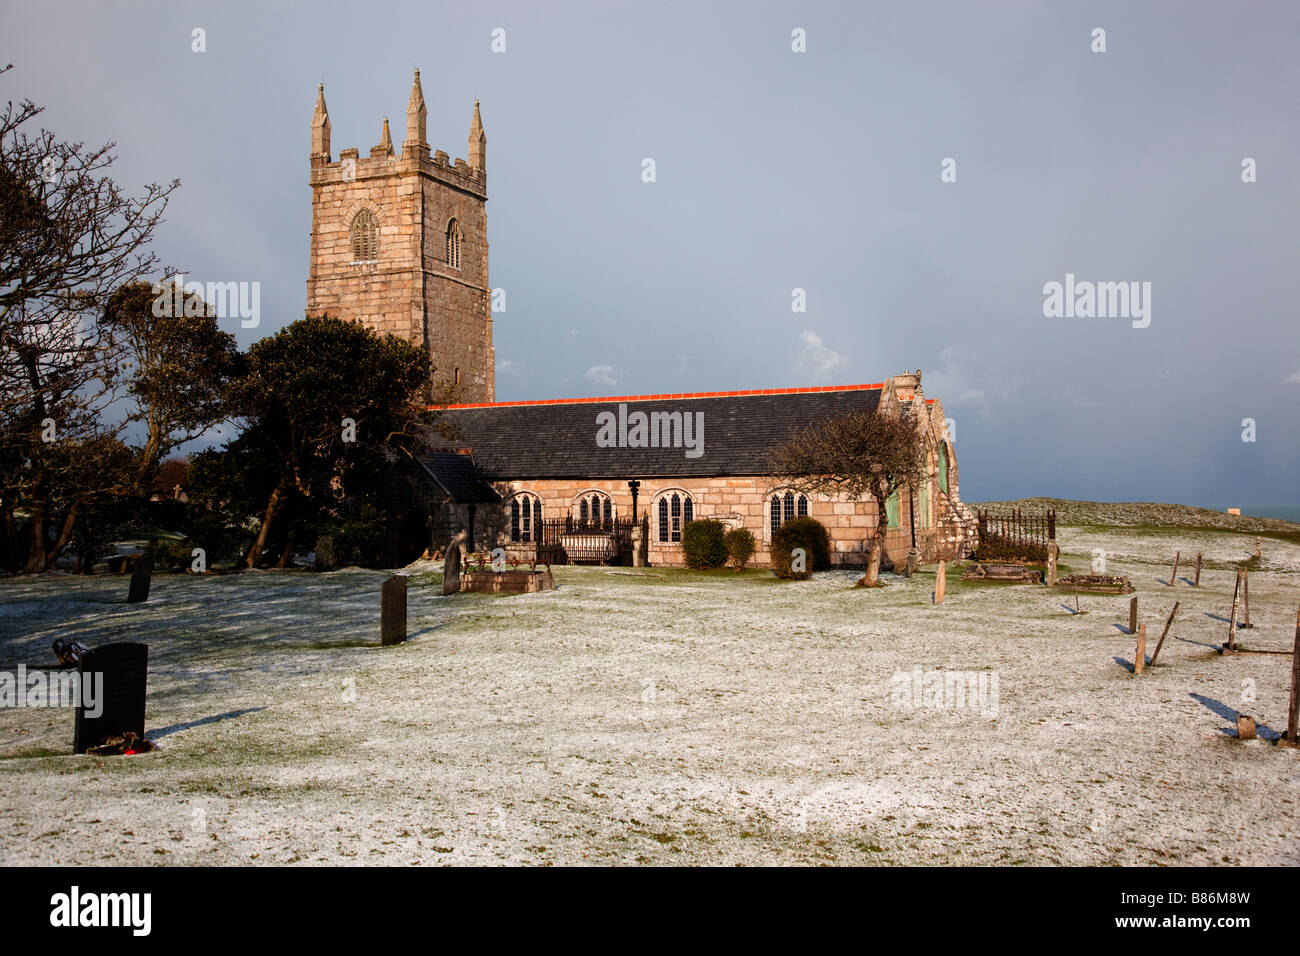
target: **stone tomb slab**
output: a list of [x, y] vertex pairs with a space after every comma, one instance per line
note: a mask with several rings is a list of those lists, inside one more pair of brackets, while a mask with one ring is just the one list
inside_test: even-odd
[[963, 580], [981, 580], [1039, 584], [1042, 580], [1042, 572], [1028, 569], [1024, 564], [1004, 562], [977, 562], [968, 568], [963, 575]]
[[1095, 594], [1131, 594], [1135, 589], [1125, 576], [1093, 574], [1083, 575], [1074, 574], [1059, 578], [1056, 587], [1061, 590]]

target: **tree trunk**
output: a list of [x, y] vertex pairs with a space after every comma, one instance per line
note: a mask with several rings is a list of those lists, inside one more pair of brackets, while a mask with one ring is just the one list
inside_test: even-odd
[[289, 562], [292, 556], [292, 537], [286, 540], [282, 553], [276, 566], [278, 568], [285, 568], [289, 566]]
[[271, 493], [258, 536], [250, 549], [246, 558], [248, 568], [255, 568], [265, 547], [273, 523], [285, 500], [285, 493], [282, 483], [277, 485]]
[[65, 516], [59, 535], [46, 556], [45, 570], [53, 570], [58, 557], [64, 549], [71, 537], [82, 501], [78, 499], [71, 506]]
[[888, 521], [887, 502], [890, 494], [887, 487], [876, 486], [873, 490], [873, 496], [878, 504], [877, 526], [871, 539], [867, 571], [857, 583], [858, 586], [873, 587], [878, 585], [879, 572], [888, 530]]
[[859, 586], [872, 587], [877, 586], [881, 561], [884, 549], [885, 538], [887, 534], [887, 517], [882, 512], [877, 529], [871, 540], [867, 570], [863, 577], [857, 582]]
[[16, 572], [19, 568], [20, 561], [19, 538], [11, 500], [6, 498], [0, 508], [0, 556], [0, 568], [9, 572]]
[[31, 508], [31, 522], [29, 530], [30, 542], [28, 557], [23, 573], [29, 574], [42, 573], [45, 569], [46, 541], [46, 517], [45, 512], [46, 502], [43, 496], [34, 499]]

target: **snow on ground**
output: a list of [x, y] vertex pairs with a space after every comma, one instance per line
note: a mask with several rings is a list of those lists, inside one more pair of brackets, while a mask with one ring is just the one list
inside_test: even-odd
[[[1095, 548], [1106, 551], [1108, 572], [1130, 575], [1153, 643], [1174, 600], [1183, 606], [1157, 666], [1134, 678], [1126, 596], [1071, 597], [1041, 587], [962, 582], [950, 573], [946, 604], [930, 605], [934, 568], [876, 591], [854, 590], [852, 572], [823, 573], [806, 582], [777, 582], [767, 571], [698, 573], [665, 569], [555, 568], [559, 590], [530, 596], [439, 595], [437, 564], [411, 566], [408, 644], [378, 648], [378, 593], [386, 573], [352, 569], [325, 575], [298, 570], [215, 576], [156, 575], [148, 605], [125, 605], [126, 576], [0, 579], [0, 669], [52, 661], [52, 639], [150, 643], [149, 733], [162, 749], [146, 756], [101, 759], [71, 756], [70, 710], [0, 709], [0, 864], [469, 863], [1300, 864], [1300, 755], [1235, 738], [1235, 711], [1254, 714], [1266, 738], [1284, 728], [1289, 657], [1221, 655], [1236, 563], [1254, 551], [1254, 537], [1212, 529], [1171, 535], [1092, 527], [1060, 529], [1066, 569], [1086, 572]], [[1261, 569], [1251, 573], [1251, 630], [1238, 632], [1246, 646], [1289, 648], [1294, 637], [1300, 546], [1266, 538]], [[893, 678], [919, 668], [997, 680], [996, 708], [909, 706]], [[1201, 589], [1167, 585], [1173, 550], [1207, 555]]]

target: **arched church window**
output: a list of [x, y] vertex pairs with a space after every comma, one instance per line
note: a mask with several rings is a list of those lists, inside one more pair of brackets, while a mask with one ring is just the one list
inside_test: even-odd
[[462, 236], [456, 219], [452, 219], [449, 223], [446, 235], [446, 262], [449, 267], [461, 269], [461, 248]]
[[378, 259], [378, 226], [376, 218], [371, 210], [363, 209], [357, 213], [353, 219], [350, 232], [352, 253], [354, 261], [374, 261]]
[[662, 543], [680, 543], [683, 526], [694, 519], [694, 506], [691, 497], [681, 492], [672, 492], [660, 497], [658, 507], [658, 521], [659, 527], [658, 540]]
[[510, 540], [515, 543], [524, 543], [536, 541], [540, 538], [540, 526], [542, 518], [542, 507], [539, 499], [529, 494], [520, 494], [513, 497], [510, 502], [511, 535]]
[[797, 517], [807, 517], [809, 513], [809, 502], [807, 496], [803, 495], [796, 496], [793, 491], [787, 491], [783, 495], [779, 493], [774, 495], [770, 502], [770, 533], [775, 533], [785, 522]]
[[608, 528], [613, 526], [614, 514], [612, 499], [603, 493], [595, 492], [581, 494], [577, 502], [577, 519], [582, 524], [597, 528]]

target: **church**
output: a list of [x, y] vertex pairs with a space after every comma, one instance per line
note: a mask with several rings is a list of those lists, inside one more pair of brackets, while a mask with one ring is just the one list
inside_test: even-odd
[[[426, 138], [426, 106], [417, 69], [408, 102], [405, 138], [398, 153], [385, 118], [379, 143], [364, 157], [353, 147], [333, 159], [324, 89], [319, 87], [311, 128], [312, 220], [306, 312], [350, 318], [428, 349], [436, 382], [453, 385], [458, 402], [437, 408], [457, 438], [431, 440], [403, 508], [400, 564], [428, 548], [440, 550], [459, 532], [472, 552], [504, 547], [509, 561], [597, 562], [681, 566], [683, 527], [694, 518], [710, 518], [754, 532], [757, 566], [767, 564], [772, 533], [793, 517], [812, 516], [828, 528], [834, 565], [865, 566], [870, 539], [881, 520], [887, 523], [885, 566], [903, 563], [914, 548], [921, 563], [964, 557], [975, 544], [975, 517], [959, 498], [957, 461], [940, 400], [924, 396], [919, 369], [872, 384], [496, 402], [486, 219], [486, 137], [476, 100], [464, 160], [430, 148]], [[769, 472], [768, 454], [800, 427], [858, 409], [910, 412], [927, 450], [928, 476], [921, 486], [885, 502], [795, 493]]]

